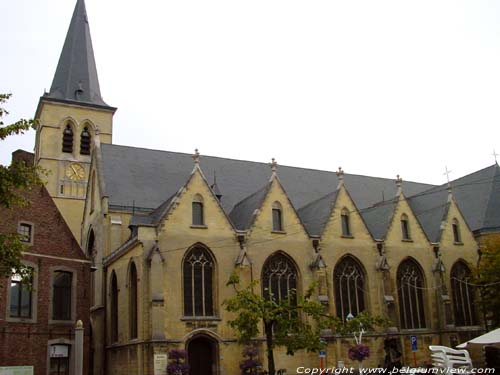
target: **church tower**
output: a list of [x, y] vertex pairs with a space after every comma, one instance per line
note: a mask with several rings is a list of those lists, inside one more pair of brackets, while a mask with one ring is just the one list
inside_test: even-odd
[[81, 225], [92, 153], [95, 146], [100, 143], [111, 143], [113, 114], [117, 110], [105, 103], [101, 96], [86, 10], [84, 0], [77, 0], [71, 21], [50, 90], [40, 98], [35, 117], [38, 121], [36, 131], [35, 154], [35, 162], [50, 173], [45, 178], [47, 188], [78, 242], [81, 243]]

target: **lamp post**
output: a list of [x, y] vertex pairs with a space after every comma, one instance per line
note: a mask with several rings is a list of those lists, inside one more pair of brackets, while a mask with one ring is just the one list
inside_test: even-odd
[[[365, 331], [361, 322], [359, 324], [359, 336], [358, 336], [356, 331], [353, 331], [353, 334], [356, 344], [361, 344], [362, 342], [362, 336], [365, 332]], [[346, 321], [349, 322], [355, 317], [353, 315], [350, 311], [346, 317]]]

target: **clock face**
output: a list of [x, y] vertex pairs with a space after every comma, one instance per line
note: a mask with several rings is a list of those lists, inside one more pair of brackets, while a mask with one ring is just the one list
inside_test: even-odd
[[70, 180], [75, 181], [83, 180], [85, 177], [85, 171], [83, 167], [80, 164], [76, 163], [71, 163], [66, 169], [66, 175]]

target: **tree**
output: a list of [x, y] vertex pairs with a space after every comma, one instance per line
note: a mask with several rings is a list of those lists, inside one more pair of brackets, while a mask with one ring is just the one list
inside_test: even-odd
[[486, 323], [488, 329], [496, 328], [500, 326], [500, 316], [497, 311], [500, 311], [500, 250], [500, 239], [496, 238], [490, 238], [485, 241], [481, 247], [480, 260], [473, 274], [474, 276], [473, 280], [474, 284], [478, 285], [480, 297], [480, 304]]
[[[16, 207], [29, 205], [29, 203], [23, 195], [23, 191], [32, 189], [33, 187], [41, 185], [41, 181], [39, 177], [40, 169], [36, 167], [20, 161], [13, 161], [10, 166], [0, 165], [0, 206], [8, 209], [12, 209]], [[2, 233], [0, 236], [0, 277], [10, 276], [13, 272], [18, 274], [25, 278], [29, 277], [29, 268], [23, 265], [21, 261], [22, 252], [25, 247], [16, 233]], [[9, 113], [3, 106], [11, 96], [11, 94], [0, 94], [0, 140], [4, 140], [9, 136], [17, 134], [22, 134], [35, 124], [35, 120], [29, 120], [21, 119], [14, 123], [9, 125], [4, 125], [2, 118]]]
[[269, 375], [275, 375], [274, 349], [280, 346], [285, 347], [288, 355], [292, 355], [298, 350], [304, 350], [316, 352], [324, 348], [325, 344], [321, 339], [321, 330], [333, 328], [335, 332], [344, 335], [349, 335], [358, 331], [360, 326], [367, 330], [371, 330], [376, 326], [385, 324], [386, 319], [373, 317], [366, 313], [361, 314], [347, 322], [339, 318], [325, 314], [323, 305], [313, 300], [314, 285], [310, 287], [303, 296], [289, 296], [280, 300], [271, 297], [267, 299], [253, 291], [258, 281], [251, 282], [247, 287], [239, 288], [240, 280], [238, 275], [233, 273], [226, 285], [234, 287], [235, 293], [234, 297], [225, 300], [223, 304], [227, 311], [237, 313], [237, 317], [233, 320], [229, 321], [229, 325], [235, 329], [240, 342], [247, 344], [259, 334], [259, 326], [262, 322], [265, 336]]

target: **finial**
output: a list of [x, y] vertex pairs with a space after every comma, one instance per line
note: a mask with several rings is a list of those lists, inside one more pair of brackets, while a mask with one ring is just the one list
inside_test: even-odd
[[397, 197], [399, 197], [402, 193], [402, 183], [403, 181], [399, 174], [398, 174], [396, 179], [395, 182], [397, 187], [396, 196]]
[[397, 188], [401, 187], [403, 181], [399, 174], [398, 173], [396, 180], [395, 179], [396, 185], [399, 187]]
[[336, 174], [338, 178], [338, 182], [337, 189], [338, 190], [343, 186], [344, 182], [344, 173], [343, 169], [339, 166], [338, 171], [336, 171]]
[[193, 159], [195, 164], [198, 165], [200, 161], [200, 154], [197, 148], [196, 147], [195, 152], [192, 156]]
[[76, 327], [77, 329], [81, 329], [83, 328], [83, 324], [82, 320], [78, 320], [76, 323]]
[[337, 170], [336, 174], [340, 181], [341, 179], [342, 181], [344, 174], [344, 173], [343, 169], [339, 166], [338, 171]]
[[273, 175], [276, 174], [278, 164], [275, 159], [276, 158], [272, 158], [272, 162], [269, 164], [271, 167], [271, 168]]

